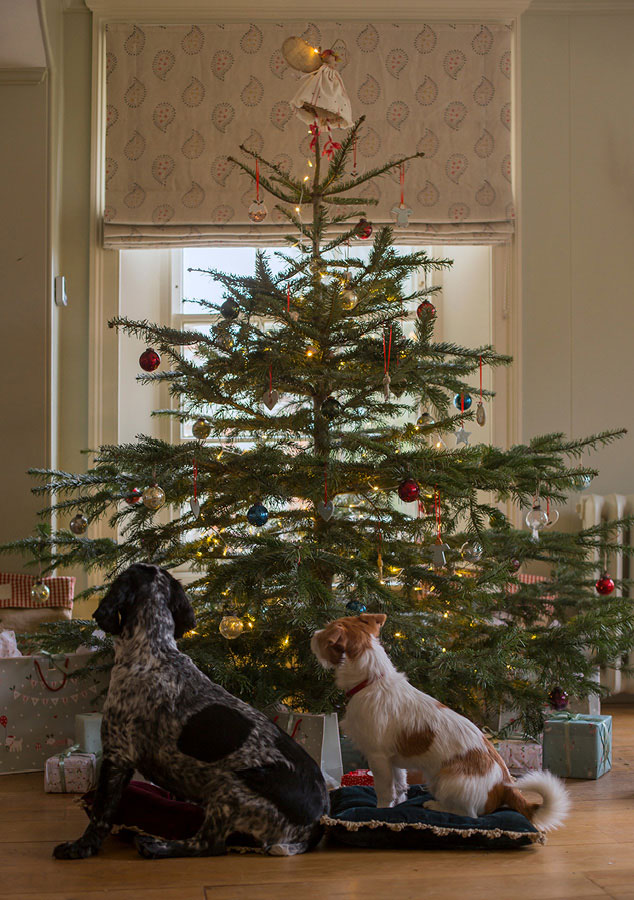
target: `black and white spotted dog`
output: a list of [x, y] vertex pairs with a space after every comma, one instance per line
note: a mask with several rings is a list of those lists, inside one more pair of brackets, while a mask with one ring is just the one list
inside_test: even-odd
[[303, 852], [317, 845], [322, 833], [319, 819], [328, 810], [328, 797], [321, 771], [311, 757], [292, 739], [265, 716], [208, 679], [176, 645], [176, 639], [195, 626], [194, 612], [182, 587], [165, 569], [137, 563], [117, 577], [93, 616], [104, 631], [115, 635], [115, 661], [103, 714], [102, 740], [104, 757], [90, 822], [80, 839], [58, 845], [53, 852], [58, 859], [85, 858], [96, 854], [110, 831], [117, 806], [134, 770], [183, 800], [197, 803], [205, 809], [205, 823], [193, 838], [180, 841], [139, 837], [136, 842], [139, 853], [149, 858], [224, 854], [229, 835], [247, 836], [271, 855], [290, 855]]

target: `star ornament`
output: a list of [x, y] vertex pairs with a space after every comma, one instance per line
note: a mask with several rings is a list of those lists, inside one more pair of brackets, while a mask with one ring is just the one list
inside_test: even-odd
[[395, 206], [391, 209], [391, 215], [394, 216], [396, 227], [407, 228], [409, 224], [409, 218], [412, 213], [412, 209], [406, 206], [403, 202]]
[[469, 439], [471, 432], [466, 431], [464, 427], [462, 427], [455, 433], [456, 439], [456, 447], [463, 442], [467, 447], [469, 444]]

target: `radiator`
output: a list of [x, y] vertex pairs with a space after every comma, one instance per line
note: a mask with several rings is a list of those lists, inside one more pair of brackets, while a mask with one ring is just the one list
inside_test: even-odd
[[[634, 514], [634, 495], [609, 494], [609, 495], [585, 494], [580, 498], [576, 508], [584, 529], [603, 523], [619, 519]], [[634, 693], [634, 676], [629, 676], [620, 670], [625, 660], [617, 660], [615, 667], [601, 671], [600, 682], [613, 694], [624, 693]], [[615, 579], [630, 578], [630, 558], [617, 552], [607, 560], [607, 569]], [[615, 536], [618, 544], [626, 546], [634, 542], [634, 529], [620, 529]], [[603, 564], [597, 551], [597, 573]], [[615, 596], [623, 596], [623, 589], [616, 587]], [[633, 656], [631, 653], [626, 665], [631, 666], [634, 662]]]

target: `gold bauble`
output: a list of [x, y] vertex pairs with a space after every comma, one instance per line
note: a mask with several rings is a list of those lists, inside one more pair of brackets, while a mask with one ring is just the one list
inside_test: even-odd
[[221, 620], [219, 626], [219, 630], [222, 636], [229, 640], [235, 639], [241, 635], [244, 629], [244, 624], [241, 619], [234, 615], [225, 615]]
[[70, 520], [69, 527], [71, 532], [76, 535], [82, 535], [86, 532], [88, 525], [88, 520], [80, 511]]
[[143, 492], [142, 499], [143, 504], [149, 509], [156, 510], [160, 509], [165, 504], [165, 494], [161, 487], [156, 484], [154, 484], [145, 488]]
[[192, 429], [192, 433], [194, 437], [200, 440], [205, 440], [209, 435], [211, 431], [211, 427], [207, 421], [202, 418], [198, 418], [193, 424]]
[[50, 598], [50, 590], [48, 586], [41, 581], [37, 580], [33, 585], [30, 592], [31, 598], [34, 602], [44, 603]]
[[355, 291], [351, 289], [344, 289], [341, 294], [341, 304], [343, 309], [347, 311], [353, 310], [356, 306], [358, 302], [358, 297]]

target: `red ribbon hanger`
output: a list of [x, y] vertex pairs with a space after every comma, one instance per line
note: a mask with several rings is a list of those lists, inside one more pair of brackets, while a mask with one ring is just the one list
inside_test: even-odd
[[288, 284], [287, 287], [287, 313], [290, 313], [290, 284]]
[[482, 404], [483, 396], [483, 372], [482, 357], [480, 354], [479, 359], [479, 363], [480, 385], [480, 401]]
[[193, 486], [194, 500], [197, 500], [197, 483], [198, 469], [196, 459], [194, 456], [193, 461]]
[[327, 126], [328, 134], [328, 138], [325, 144], [322, 152], [322, 156], [327, 156], [329, 160], [333, 157], [336, 150], [341, 149], [342, 144], [333, 140], [329, 123]]
[[386, 348], [386, 344], [385, 331], [383, 334], [384, 366], [384, 371], [386, 375], [389, 374], [390, 360], [391, 354], [392, 332], [392, 326], [390, 326], [389, 338], [389, 342]]
[[260, 184], [259, 169], [259, 162], [256, 157], [255, 169], [256, 173], [256, 202], [258, 203], [260, 202], [259, 189]]
[[400, 197], [400, 203], [402, 207], [404, 204], [404, 190], [405, 168], [405, 164], [401, 162], [400, 169], [400, 186], [401, 190]]
[[311, 151], [315, 151], [317, 140], [320, 134], [320, 131], [316, 121], [311, 125], [310, 124], [309, 130], [312, 135], [312, 139], [310, 143], [309, 148]]

